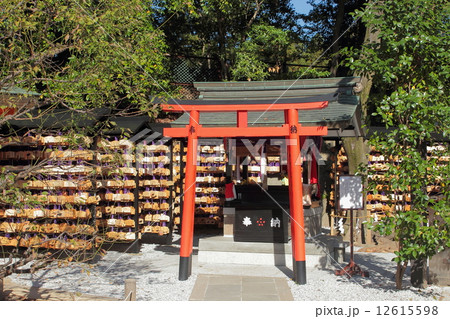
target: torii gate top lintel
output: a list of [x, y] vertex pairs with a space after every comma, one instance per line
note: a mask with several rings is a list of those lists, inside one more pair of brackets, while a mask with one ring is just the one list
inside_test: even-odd
[[[302, 110], [314, 110], [326, 108], [328, 105], [328, 101], [313, 101], [301, 102], [297, 99], [283, 99], [278, 101], [266, 100], [237, 101], [235, 100], [227, 101], [215, 100], [217, 101], [194, 100], [183, 101], [173, 100], [166, 103], [162, 104], [162, 110], [166, 112], [189, 112], [190, 118], [190, 124], [183, 128], [164, 128], [164, 136], [176, 138], [181, 138], [189, 136], [189, 130], [195, 130], [197, 137], [211, 138], [214, 137], [261, 137], [269, 135], [275, 137], [285, 137], [289, 135], [289, 130], [292, 125], [296, 126], [297, 133], [301, 136], [322, 136], [327, 135], [327, 126], [322, 126], [302, 127], [298, 122], [298, 118], [293, 122], [287, 119], [289, 110], [295, 111]], [[204, 127], [200, 125], [199, 116], [199, 112], [236, 112], [237, 120], [237, 127]], [[261, 111], [267, 112], [274, 111], [285, 111], [285, 125], [272, 127], [248, 126], [248, 112]]]

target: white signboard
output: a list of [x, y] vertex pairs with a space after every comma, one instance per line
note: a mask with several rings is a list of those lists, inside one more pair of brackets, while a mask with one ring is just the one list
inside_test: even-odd
[[363, 197], [362, 190], [363, 192], [362, 180], [361, 176], [343, 175], [345, 176], [339, 176], [339, 203], [340, 209], [363, 209]]

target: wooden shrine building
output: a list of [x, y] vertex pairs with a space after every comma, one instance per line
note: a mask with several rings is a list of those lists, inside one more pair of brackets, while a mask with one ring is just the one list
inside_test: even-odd
[[[164, 111], [182, 113], [178, 119], [170, 123], [154, 123], [147, 116], [117, 117], [108, 108], [98, 109], [92, 114], [60, 109], [49, 112], [30, 111], [32, 118], [25, 117], [9, 119], [3, 127], [4, 138], [0, 138], [0, 166], [12, 171], [20, 171], [37, 160], [47, 163], [38, 179], [45, 178], [45, 183], [39, 181], [23, 185], [38, 197], [50, 191], [55, 199], [29, 211], [30, 215], [26, 220], [47, 227], [41, 236], [51, 239], [58, 235], [53, 232], [56, 226], [63, 228], [68, 218], [78, 218], [81, 224], [99, 231], [104, 238], [124, 246], [124, 251], [139, 251], [139, 243], [156, 242], [171, 243], [173, 229], [178, 229], [181, 220], [181, 241], [179, 279], [184, 281], [190, 276], [192, 255], [195, 206], [198, 199], [203, 200], [209, 196], [196, 197], [197, 147], [199, 139], [219, 139], [223, 146], [239, 139], [275, 139], [286, 141], [287, 160], [282, 164], [289, 178], [289, 188], [284, 188], [289, 215], [295, 283], [306, 284], [304, 213], [302, 178], [317, 182], [317, 176], [304, 176], [302, 169], [301, 145], [306, 138], [338, 140], [342, 137], [361, 136], [359, 97], [353, 91], [361, 79], [349, 77], [290, 81], [239, 82], [203, 82], [193, 83], [199, 98], [192, 100], [177, 100], [165, 101], [162, 106]], [[116, 124], [99, 136], [92, 132], [85, 146], [75, 145], [75, 151], [58, 133], [71, 127], [93, 127], [97, 123], [104, 123], [107, 118]], [[0, 231], [1, 246], [18, 246], [27, 247], [39, 239], [34, 231], [26, 240], [21, 240], [21, 232]], [[0, 91], [4, 103], [12, 101], [25, 107], [32, 102], [34, 94], [16, 89]], [[22, 212], [14, 207], [0, 206], [0, 222], [19, 224], [15, 218]], [[220, 219], [223, 206], [223, 193], [214, 205], [208, 205], [206, 213]], [[108, 174], [110, 157], [123, 158], [114, 168], [120, 173]], [[93, 201], [88, 207], [75, 201], [75, 196], [89, 196]], [[221, 168], [226, 167], [227, 177], [232, 167], [223, 156], [221, 160]], [[11, 138], [11, 127], [25, 137]], [[84, 249], [86, 240], [79, 237], [79, 249]], [[89, 184], [81, 190], [78, 180], [85, 180]], [[60, 197], [65, 199], [65, 204], [55, 207]], [[11, 115], [12, 108], [5, 108], [3, 115]], [[130, 138], [123, 138], [122, 131], [128, 131]], [[280, 153], [282, 148], [275, 146], [272, 151]], [[187, 139], [187, 153], [183, 149]], [[39, 221], [34, 213], [40, 213]], [[99, 168], [92, 173], [93, 166]]]

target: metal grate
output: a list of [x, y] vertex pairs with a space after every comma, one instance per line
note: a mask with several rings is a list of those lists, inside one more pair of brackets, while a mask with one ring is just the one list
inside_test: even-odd
[[218, 60], [210, 58], [194, 57], [171, 57], [170, 66], [171, 64], [172, 82], [179, 83], [205, 82], [216, 81], [220, 81], [220, 65]]

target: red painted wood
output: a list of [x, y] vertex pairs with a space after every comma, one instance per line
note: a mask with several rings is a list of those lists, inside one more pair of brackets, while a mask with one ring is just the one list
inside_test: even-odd
[[[198, 126], [198, 130], [197, 137], [202, 137], [204, 138], [209, 137], [213, 138], [220, 137], [262, 137], [266, 136], [275, 137], [284, 137], [289, 135], [289, 128], [287, 124], [279, 127], [257, 127], [253, 126], [247, 127], [208, 127]], [[327, 135], [327, 127], [323, 126], [303, 127], [299, 125], [299, 135], [304, 136], [322, 136]], [[167, 137], [178, 138], [184, 138], [188, 136], [189, 130], [189, 126], [178, 128], [164, 128], [163, 135]]]
[[237, 125], [239, 128], [243, 128], [248, 126], [248, 112], [246, 111], [237, 111]]
[[0, 108], [0, 116], [14, 115], [16, 113], [16, 109], [11, 107], [6, 107], [4, 108]]
[[289, 138], [290, 142], [288, 145], [288, 161], [289, 183], [290, 210], [291, 220], [291, 230], [293, 257], [294, 261], [305, 261], [306, 256], [305, 251], [304, 217], [303, 204], [303, 194], [302, 171], [300, 157], [300, 145], [298, 117], [298, 112], [294, 109], [289, 109], [285, 113], [289, 127]]
[[193, 247], [194, 218], [195, 208], [195, 197], [196, 179], [197, 153], [198, 141], [197, 132], [199, 120], [199, 112], [193, 110], [190, 114], [190, 122], [188, 132], [187, 152], [186, 157], [186, 169], [184, 189], [184, 196], [183, 209], [182, 224], [180, 246], [180, 257], [190, 257], [192, 253]]

